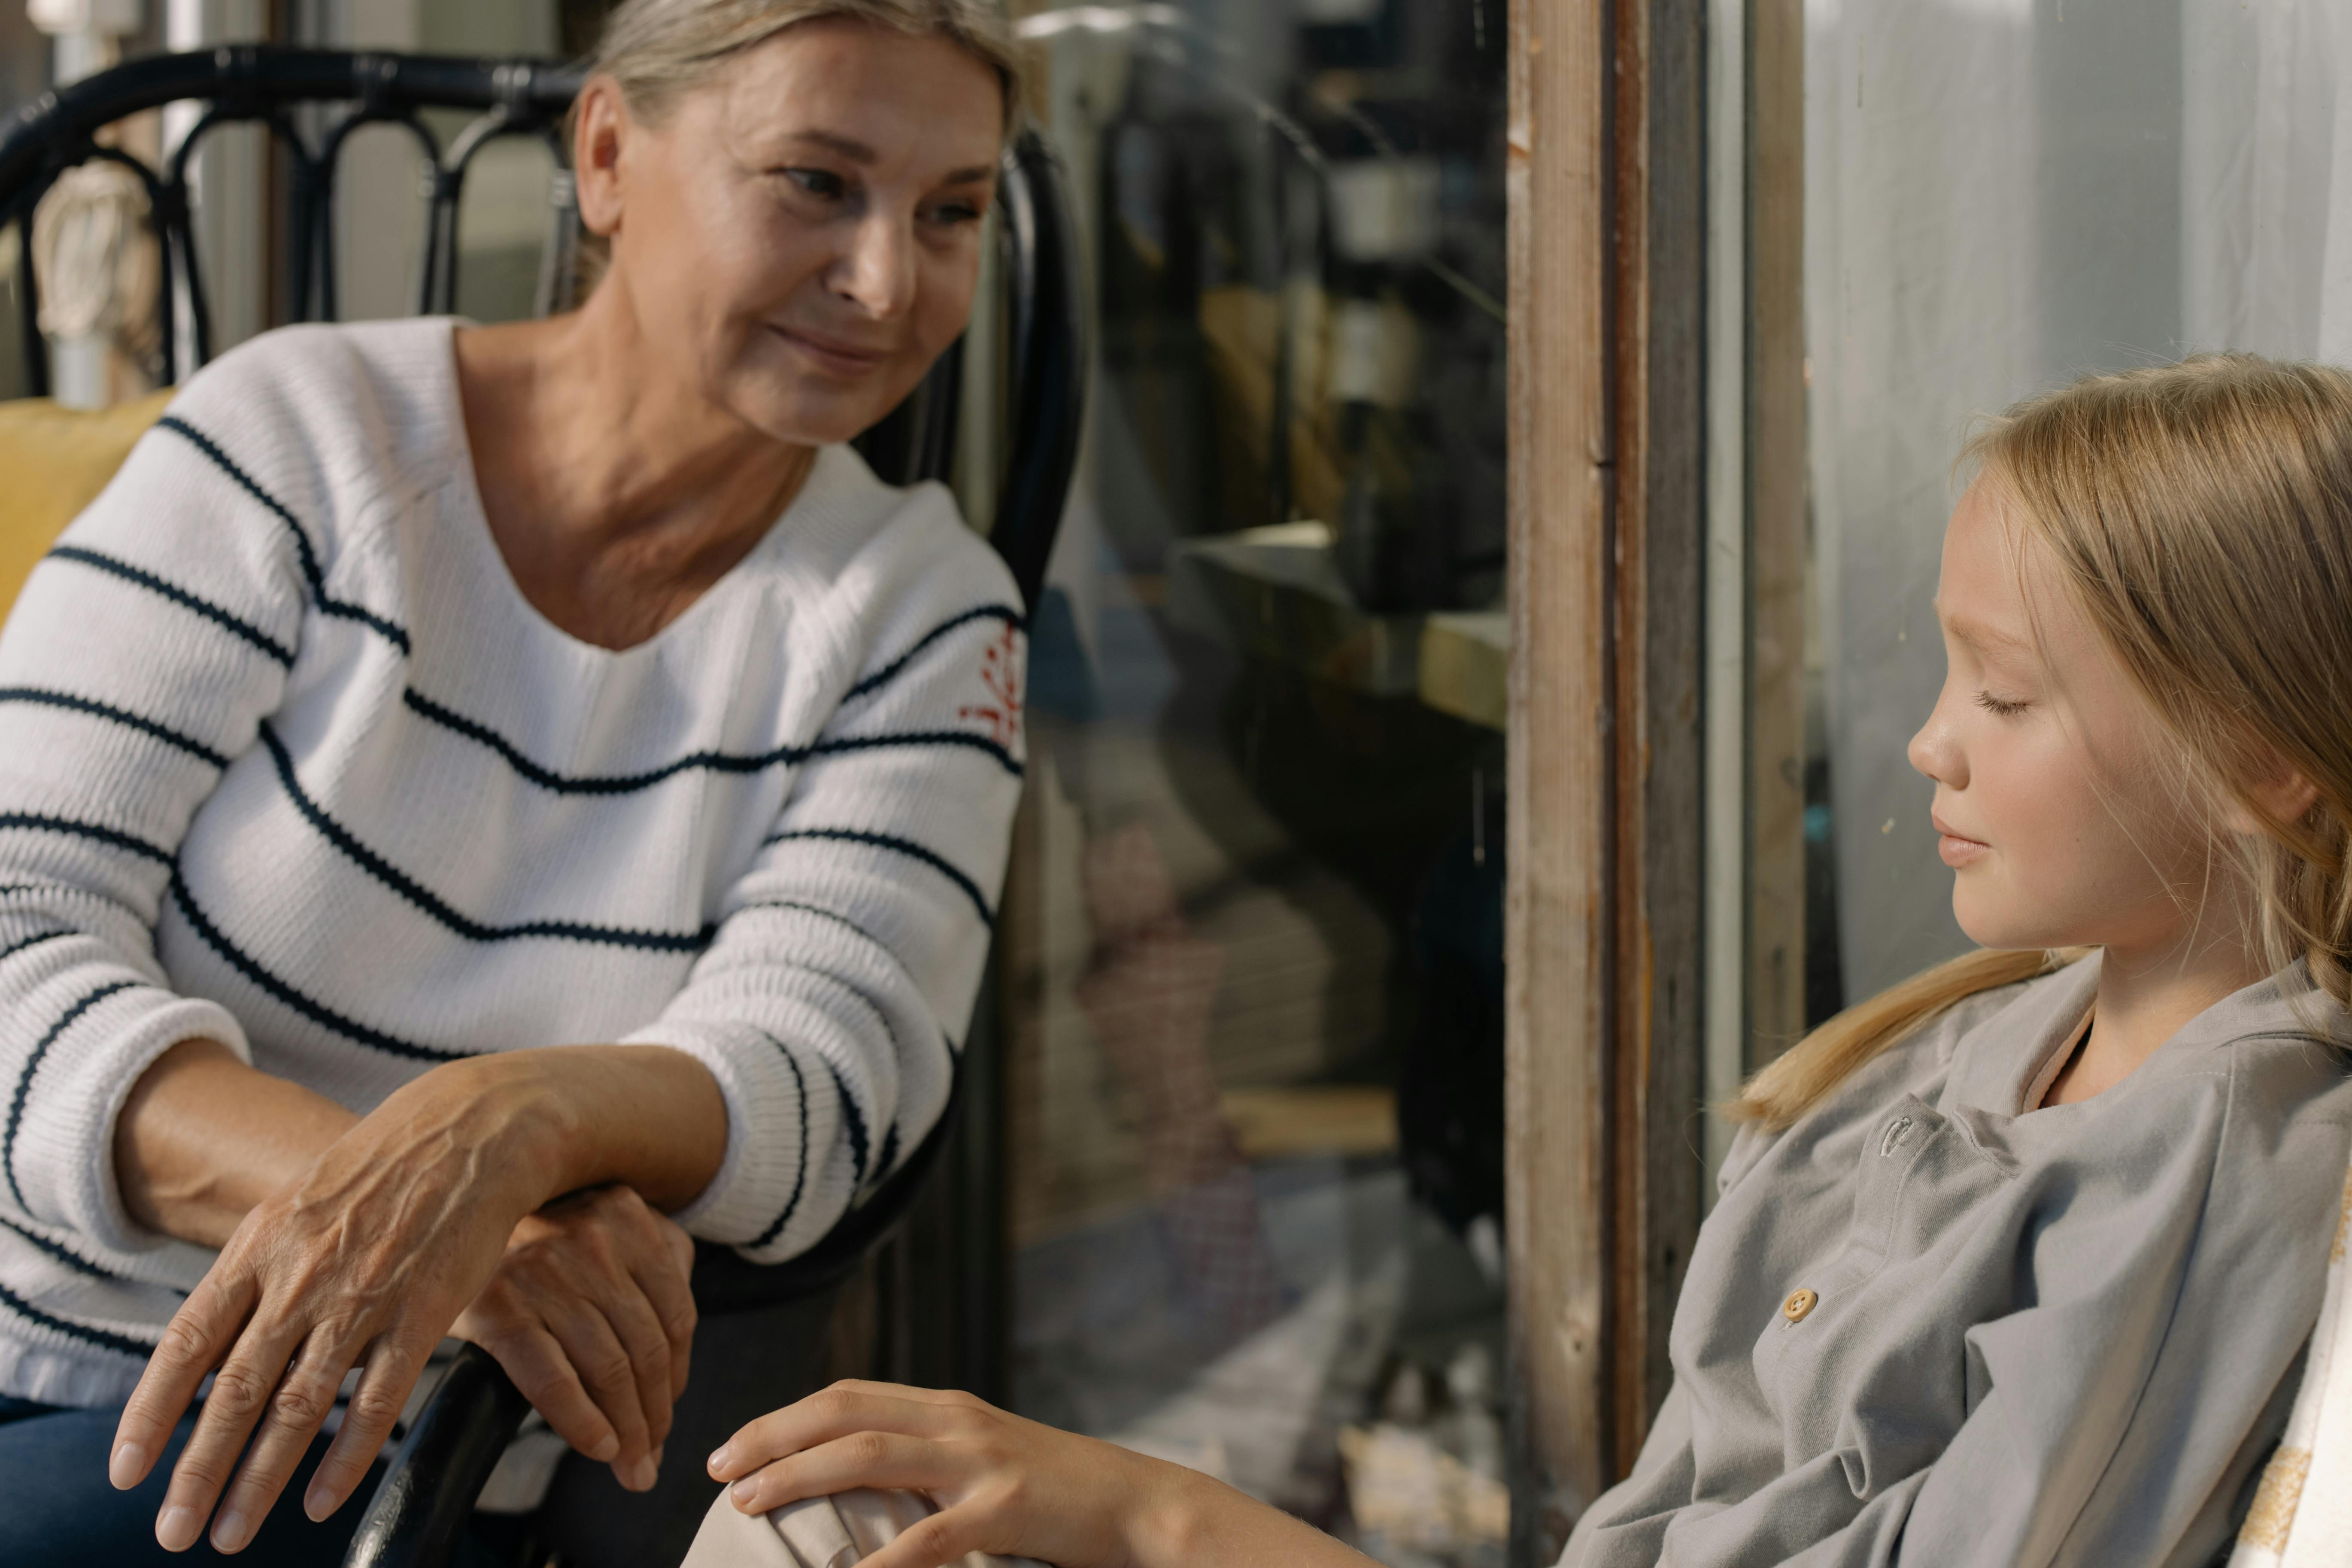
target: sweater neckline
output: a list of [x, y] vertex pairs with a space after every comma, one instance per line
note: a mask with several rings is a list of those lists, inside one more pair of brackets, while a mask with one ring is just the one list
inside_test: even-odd
[[436, 321], [442, 334], [434, 363], [446, 394], [439, 401], [449, 422], [449, 439], [457, 458], [446, 485], [461, 511], [459, 530], [468, 547], [483, 556], [495, 591], [524, 622], [580, 657], [614, 662], [651, 656], [667, 642], [687, 640], [688, 625], [715, 616], [713, 604], [740, 596], [753, 580], [767, 576], [792, 531], [782, 525], [806, 511], [842, 482], [841, 461], [845, 449], [833, 443], [818, 447], [798, 489], [750, 551], [653, 635], [624, 648], [612, 648], [583, 639], [551, 620], [522, 591], [487, 518], [465, 414], [454, 341], [459, 329], [478, 323], [453, 315]]

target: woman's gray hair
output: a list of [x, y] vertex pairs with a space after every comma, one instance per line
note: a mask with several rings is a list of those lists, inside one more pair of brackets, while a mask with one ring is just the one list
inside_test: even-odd
[[913, 37], [938, 36], [952, 41], [994, 69], [1003, 88], [1005, 125], [1011, 127], [1018, 106], [1021, 68], [1013, 33], [1001, 10], [990, 0], [626, 0], [611, 15], [589, 65], [591, 71], [611, 75], [618, 84], [633, 116], [657, 121], [680, 97], [709, 82], [733, 57], [796, 25], [832, 18], [856, 19]]

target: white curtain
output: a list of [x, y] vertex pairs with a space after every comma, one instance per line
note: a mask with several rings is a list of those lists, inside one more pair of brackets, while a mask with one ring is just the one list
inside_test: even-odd
[[1955, 457], [1971, 419], [2086, 372], [2228, 348], [2352, 363], [2352, 0], [1807, 0], [1806, 298], [1815, 587], [1845, 995], [1855, 1001], [1962, 947], [1927, 814], [1931, 786], [1909, 769], [1903, 750], [1941, 682], [1942, 656], [1931, 606]]

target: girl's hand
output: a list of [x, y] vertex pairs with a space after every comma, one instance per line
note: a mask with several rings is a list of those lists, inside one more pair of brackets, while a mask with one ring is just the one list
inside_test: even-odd
[[215, 1379], [166, 1493], [155, 1533], [169, 1551], [193, 1545], [219, 1499], [223, 1505], [211, 1534], [215, 1549], [233, 1552], [248, 1542], [323, 1423], [347, 1371], [364, 1366], [339, 1434], [317, 1469], [304, 1504], [312, 1519], [325, 1518], [354, 1489], [391, 1429], [435, 1346], [499, 1268], [517, 1223], [545, 1201], [548, 1161], [530, 1144], [530, 1114], [500, 1079], [467, 1062], [436, 1069], [397, 1091], [319, 1156], [300, 1178], [250, 1210], [164, 1333], [121, 1417], [109, 1470], [114, 1486], [126, 1489], [142, 1480], [208, 1373]]
[[697, 1313], [689, 1288], [694, 1247], [688, 1235], [626, 1186], [604, 1186], [559, 1200], [520, 1222], [488, 1285], [457, 1320], [450, 1331], [489, 1351], [561, 1437], [590, 1458], [609, 1462], [623, 1487], [642, 1491], [653, 1486], [675, 1404], [686, 1383]]
[[941, 1568], [972, 1551], [1032, 1558], [1066, 1568], [1371, 1568], [1370, 1561], [1310, 1527], [1200, 1473], [1006, 1414], [967, 1394], [845, 1381], [743, 1427], [709, 1458], [709, 1473], [730, 1486], [732, 1505], [746, 1514], [761, 1514], [792, 1502], [859, 1488], [910, 1489], [927, 1495], [939, 1510], [868, 1557], [861, 1568]]
[[1126, 1568], [1139, 1561], [1128, 1543], [1130, 1528], [1150, 1512], [1160, 1493], [1181, 1490], [1190, 1472], [1007, 1414], [969, 1394], [853, 1381], [843, 1383], [749, 1424], [709, 1458], [709, 1474], [730, 1486], [732, 1505], [746, 1514], [765, 1513], [793, 1501], [861, 1488], [913, 1489], [928, 1495], [940, 1510], [865, 1560], [863, 1568], [937, 1568], [973, 1551], [1038, 1558], [1064, 1568]]

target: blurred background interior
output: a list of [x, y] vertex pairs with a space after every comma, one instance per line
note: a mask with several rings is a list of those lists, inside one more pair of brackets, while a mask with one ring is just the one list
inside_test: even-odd
[[[1503, 1561], [1503, 1194], [1506, 0], [1217, 0], [1056, 6], [1015, 1], [1037, 74], [1035, 105], [1078, 197], [1099, 357], [1073, 507], [1031, 633], [1029, 778], [999, 939], [995, 1049], [947, 1189], [846, 1297], [835, 1328], [836, 1369], [971, 1385], [1023, 1411], [1215, 1472], [1402, 1565]], [[1904, 741], [1941, 677], [1929, 601], [1954, 454], [1968, 418], [2079, 374], [2223, 346], [2344, 361], [2352, 342], [2352, 23], [2337, 0], [1803, 0], [1804, 506], [1802, 603], [1802, 896], [1783, 902], [1803, 999], [1784, 1019], [1711, 990], [1706, 1098], [1720, 1099], [1801, 1026], [1962, 946]], [[601, 0], [0, 0], [0, 115], [121, 56], [244, 39], [484, 55], [577, 56], [596, 33]], [[158, 323], [121, 307], [152, 260], [136, 184], [95, 166], [35, 220], [58, 279], [44, 304], [59, 400], [96, 407], [148, 391], [159, 363]], [[284, 161], [248, 126], [210, 138], [197, 164], [216, 350], [286, 314]], [[412, 310], [425, 216], [415, 144], [381, 126], [360, 132], [341, 176], [337, 285], [347, 320]], [[518, 139], [485, 150], [464, 192], [457, 310], [488, 321], [533, 310], [556, 171], [545, 146]], [[983, 531], [998, 433], [985, 313], [972, 323], [956, 485]], [[1741, 134], [1738, 41], [1762, 0], [1706, 0], [1711, 138]], [[123, 124], [118, 144], [151, 161], [189, 131], [184, 104]], [[1776, 851], [1752, 822], [1708, 896], [1733, 900]], [[1742, 601], [1708, 611], [1734, 650], [1769, 584], [1751, 563]], [[1738, 268], [1738, 191], [1711, 195], [1717, 264]], [[1709, 337], [1738, 431], [1740, 323]], [[1740, 823], [1738, 724], [1706, 785]], [[0, 307], [0, 395], [18, 395], [17, 310]], [[1691, 1159], [1719, 1156], [1724, 1134], [1687, 1105]], [[0, 246], [0, 291], [16, 288], [14, 243]]]

